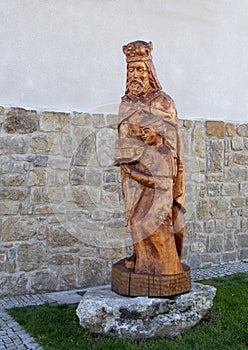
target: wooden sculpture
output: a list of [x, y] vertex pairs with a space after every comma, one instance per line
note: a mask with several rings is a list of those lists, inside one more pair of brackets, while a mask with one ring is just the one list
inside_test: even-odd
[[185, 190], [183, 152], [183, 145], [174, 101], [162, 89], [157, 77], [151, 56], [152, 42], [136, 41], [122, 47], [127, 60], [127, 71], [126, 92], [122, 99], [119, 112], [118, 130], [119, 136], [115, 146], [115, 164], [121, 168], [122, 191], [125, 207], [126, 223], [127, 229], [131, 234], [134, 250], [133, 255], [120, 261], [113, 265], [112, 274], [112, 290], [120, 294], [134, 296], [166, 296], [178, 294], [190, 290], [190, 270], [188, 266], [181, 263], [180, 259], [182, 255], [185, 205]]

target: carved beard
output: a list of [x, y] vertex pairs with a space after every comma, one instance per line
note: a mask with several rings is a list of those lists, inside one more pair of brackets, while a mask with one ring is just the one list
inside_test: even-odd
[[127, 88], [131, 94], [137, 97], [139, 97], [143, 95], [147, 92], [148, 88], [147, 88], [146, 84], [144, 84], [141, 80], [136, 78], [131, 80], [127, 83]]

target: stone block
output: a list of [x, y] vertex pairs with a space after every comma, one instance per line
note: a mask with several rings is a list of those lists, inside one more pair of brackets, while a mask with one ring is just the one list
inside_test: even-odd
[[237, 130], [237, 134], [240, 136], [244, 137], [248, 137], [248, 123], [244, 124], [243, 124], [239, 126], [238, 126]]
[[231, 180], [238, 181], [248, 181], [248, 176], [247, 167], [244, 167], [239, 165], [235, 165], [228, 168], [226, 168], [224, 172], [225, 174], [225, 178], [223, 178], [227, 181], [233, 181]]
[[248, 182], [241, 182], [240, 185], [240, 194], [241, 194], [246, 197], [248, 197]]
[[241, 221], [241, 231], [244, 232], [248, 232], [248, 219], [246, 218], [242, 218]]
[[30, 167], [30, 162], [15, 161], [13, 160], [11, 164], [10, 170], [12, 173], [16, 173], [25, 174], [29, 171]]
[[113, 211], [110, 210], [108, 211], [101, 208], [96, 208], [92, 211], [91, 216], [92, 220], [97, 221], [107, 221], [113, 218], [114, 214]]
[[248, 156], [247, 154], [235, 153], [234, 152], [233, 159], [234, 163], [241, 165], [248, 165]]
[[231, 209], [230, 214], [231, 212], [231, 217], [239, 217], [243, 215], [243, 210], [241, 209]]
[[236, 135], [236, 124], [232, 123], [226, 123], [226, 134], [227, 136], [231, 136], [231, 137]]
[[207, 220], [205, 223], [205, 232], [210, 233], [210, 234], [215, 232], [215, 220]]
[[107, 115], [106, 116], [106, 126], [111, 127], [109, 128], [117, 129], [118, 120], [118, 116], [113, 114], [109, 114]]
[[0, 139], [0, 155], [16, 154], [23, 154], [25, 153], [27, 149], [27, 145], [24, 138], [19, 136], [14, 136], [10, 137], [6, 136], [1, 136]]
[[237, 151], [243, 150], [244, 149], [244, 145], [243, 138], [241, 137], [235, 136], [237, 137], [233, 137], [231, 141], [232, 149], [232, 150]]
[[64, 266], [61, 268], [60, 277], [60, 289], [64, 290], [73, 289], [77, 284], [77, 269], [76, 267], [71, 265], [66, 265], [68, 266]]
[[221, 186], [220, 183], [214, 182], [216, 183], [208, 183], [207, 186], [207, 190], [208, 196], [212, 197], [216, 197], [220, 195], [221, 190]]
[[4, 255], [6, 255], [5, 267], [5, 271], [6, 273], [10, 273], [12, 274], [16, 272], [16, 247], [12, 247], [12, 245], [9, 246], [3, 249], [4, 253]]
[[10, 168], [10, 159], [9, 157], [5, 157], [1, 156], [0, 161], [0, 174], [8, 173]]
[[85, 170], [85, 184], [87, 185], [100, 187], [102, 183], [102, 170], [98, 168], [87, 167]]
[[240, 219], [232, 217], [228, 217], [227, 219], [226, 217], [226, 228], [233, 229], [240, 229], [241, 225], [240, 223]]
[[232, 154], [225, 153], [224, 158], [224, 164], [227, 168], [227, 166], [231, 166], [233, 163], [233, 158]]
[[114, 162], [114, 153], [115, 141], [117, 138], [117, 134], [116, 130], [104, 128], [106, 129], [99, 130], [96, 135], [96, 150], [97, 158], [99, 163], [101, 167], [113, 166]]
[[21, 186], [25, 185], [25, 181], [26, 179], [25, 175], [15, 174], [7, 174], [9, 175], [4, 175], [2, 179], [2, 182], [4, 186]]
[[[189, 230], [193, 234], [194, 231], [196, 234], [205, 232], [204, 231], [204, 222], [202, 221], [195, 221], [192, 223], [186, 222], [185, 225], [185, 230]], [[188, 237], [187, 241], [189, 241], [192, 236], [192, 235], [190, 237]]]
[[83, 208], [84, 209], [91, 209], [95, 207], [98, 202], [99, 204], [101, 193], [99, 189], [95, 188], [92, 186], [72, 186], [69, 193], [66, 193], [67, 197], [67, 200], [73, 202], [79, 207]]
[[225, 182], [222, 184], [221, 191], [221, 195], [224, 196], [234, 196], [238, 195], [239, 189], [239, 184], [237, 183], [231, 183], [233, 182], [227, 183], [229, 182]]
[[222, 140], [210, 140], [208, 144], [207, 151], [207, 168], [208, 172], [212, 172], [213, 173], [218, 172], [222, 172], [223, 171], [224, 153], [224, 144]]
[[166, 298], [153, 298], [143, 297], [133, 298], [121, 296], [113, 292], [106, 288], [88, 292], [83, 297], [80, 302], [76, 312], [79, 318], [79, 322], [82, 327], [94, 333], [118, 338], [139, 339], [150, 339], [160, 337], [174, 338], [196, 325], [207, 312], [211, 308], [216, 291], [214, 287], [194, 283], [190, 292], [177, 296], [172, 299]]
[[28, 289], [28, 279], [26, 274], [22, 273], [20, 274], [14, 274], [5, 276], [1, 276], [0, 283], [0, 296], [3, 297], [8, 296], [8, 298], [10, 294], [10, 290], [12, 295], [23, 295], [27, 293]]
[[235, 250], [235, 241], [234, 234], [232, 233], [225, 233], [224, 240], [224, 251], [231, 251]]
[[92, 120], [93, 116], [92, 116], [88, 113], [84, 113], [74, 112], [72, 117], [71, 122], [73, 125], [88, 126], [92, 126]]
[[59, 290], [59, 278], [58, 274], [54, 271], [48, 270], [50, 271], [39, 271], [31, 274], [30, 281], [30, 286], [31, 292], [37, 292], [41, 291], [43, 292], [47, 291], [48, 292], [55, 291]]
[[8, 133], [14, 133], [25, 134], [32, 133], [38, 130], [38, 121], [37, 112], [33, 110], [26, 110], [22, 108], [11, 108], [9, 112], [7, 114], [5, 118], [3, 126], [4, 130]]
[[52, 134], [40, 134], [32, 137], [31, 141], [30, 150], [32, 153], [46, 155], [52, 154], [50, 155], [56, 155], [60, 154], [60, 143], [61, 139], [60, 135]]
[[223, 233], [224, 231], [225, 226], [224, 223], [225, 218], [222, 218], [222, 220], [220, 219], [215, 220], [215, 232], [218, 233]]
[[191, 269], [195, 269], [200, 267], [201, 263], [201, 257], [199, 253], [191, 253], [189, 257], [189, 265]]
[[7, 257], [5, 253], [0, 253], [0, 272], [5, 272], [6, 269], [6, 265]]
[[191, 129], [193, 126], [194, 122], [191, 120], [184, 120], [183, 122], [183, 126], [187, 129]]
[[82, 137], [81, 141], [75, 152], [72, 160], [72, 164], [78, 166], [86, 166], [90, 163], [91, 159], [96, 157], [96, 150], [95, 141], [96, 137], [94, 133], [90, 133], [89, 135], [84, 138]]
[[53, 156], [49, 156], [49, 163], [48, 161], [49, 168], [59, 170], [69, 170], [70, 166], [71, 166], [70, 161], [70, 159], [61, 157]]
[[230, 153], [232, 149], [231, 146], [231, 140], [229, 139], [225, 139], [224, 142], [224, 147], [225, 153]]
[[230, 210], [230, 202], [229, 197], [224, 198], [222, 197], [218, 198], [210, 199], [209, 205], [210, 207], [210, 212], [211, 216], [215, 218], [219, 218], [228, 217]]
[[208, 182], [222, 182], [223, 180], [223, 175], [221, 174], [206, 174], [207, 183]]
[[246, 198], [244, 197], [233, 197], [235, 198], [231, 198], [231, 206], [235, 208], [241, 208], [246, 206]]
[[[69, 184], [69, 170], [58, 170], [60, 169], [54, 170], [54, 173], [51, 172], [53, 171], [50, 169], [48, 174], [48, 184], [54, 186], [65, 186]], [[53, 177], [52, 179], [53, 174], [55, 175], [54, 179]], [[49, 181], [50, 181], [52, 182], [49, 183]]]
[[63, 202], [63, 189], [60, 187], [47, 187], [45, 191], [44, 192], [44, 201], [50, 203], [59, 203]]
[[2, 228], [2, 241], [6, 242], [15, 241], [29, 240], [30, 239], [35, 235], [36, 231], [35, 219], [33, 218], [12, 217], [7, 219], [3, 221]]
[[113, 171], [108, 171], [110, 172], [105, 172], [103, 175], [103, 181], [106, 183], [111, 183], [116, 182], [117, 178], [116, 180], [116, 173]]
[[241, 260], [245, 259], [246, 261], [248, 258], [248, 248], [246, 249], [241, 249], [239, 253], [239, 259]]
[[70, 177], [69, 181], [71, 185], [79, 185], [84, 184], [85, 179], [84, 176], [85, 172], [85, 168], [77, 167], [73, 166], [70, 171]]
[[42, 204], [38, 204], [38, 205], [33, 206], [33, 214], [43, 215], [50, 214], [54, 214], [56, 212], [56, 208], [55, 205]]
[[[202, 174], [198, 172], [196, 173], [192, 173], [190, 177], [191, 181], [193, 181], [199, 183], [204, 183], [205, 181], [205, 174]], [[187, 169], [186, 170], [187, 172]]]
[[224, 263], [228, 263], [237, 261], [237, 252], [235, 251], [231, 252], [225, 252], [222, 257], [223, 264]]
[[192, 145], [193, 141], [191, 132], [189, 133], [184, 132], [182, 136], [183, 136], [184, 150], [186, 157], [188, 154], [188, 156], [192, 155]]
[[115, 192], [102, 191], [102, 196], [101, 203], [103, 207], [108, 208], [114, 208], [118, 209], [120, 206], [119, 194]]
[[5, 200], [21, 201], [27, 198], [28, 192], [29, 191], [25, 188], [4, 187], [3, 187], [1, 187], [0, 190], [0, 200], [7, 199]]
[[62, 153], [64, 157], [69, 158], [67, 157], [71, 158], [73, 155], [73, 142], [72, 137], [67, 135], [63, 135], [62, 140]]
[[205, 158], [206, 154], [206, 151], [205, 128], [202, 122], [195, 122], [194, 130], [193, 135], [193, 147], [194, 155], [198, 157]]
[[31, 187], [30, 190], [30, 203], [33, 204], [40, 204], [44, 202], [44, 187]]
[[206, 266], [217, 265], [221, 263], [221, 254], [211, 253], [207, 253], [205, 254], [201, 254], [201, 259], [203, 266]]
[[210, 253], [219, 253], [223, 251], [223, 247], [224, 241], [223, 235], [217, 234], [219, 235], [215, 235], [209, 236], [209, 239], [207, 251]]
[[18, 248], [18, 257], [17, 259], [20, 271], [26, 271], [26, 272], [39, 269], [47, 268], [48, 266], [48, 258], [46, 244], [41, 242], [36, 242], [38, 243], [26, 244], [20, 244]]
[[37, 155], [34, 160], [34, 162], [33, 162], [35, 167], [47, 167], [48, 161], [48, 156], [46, 155]]
[[92, 114], [92, 118], [93, 126], [96, 128], [101, 128], [105, 126], [105, 121], [104, 114]]
[[207, 135], [210, 136], [220, 138], [224, 138], [224, 122], [220, 121], [207, 121], [206, 124]]
[[59, 253], [55, 253], [57, 254], [52, 255], [50, 260], [48, 261], [52, 264], [57, 265], [73, 265], [75, 263], [75, 259], [73, 255], [69, 254]]
[[246, 233], [240, 233], [242, 234], [237, 234], [236, 237], [237, 242], [238, 246], [238, 247], [243, 248], [247, 248], [248, 246], [248, 234]]
[[73, 246], [79, 242], [77, 238], [70, 233], [61, 225], [54, 225], [48, 228], [48, 246], [52, 248], [66, 247]]
[[0, 213], [0, 215], [16, 215], [18, 213], [20, 205], [20, 203], [19, 201], [5, 200], [1, 200]]
[[29, 200], [27, 197], [25, 200], [20, 203], [20, 214], [23, 215], [32, 215], [33, 213], [33, 208], [31, 204], [30, 206]]
[[197, 207], [197, 218], [201, 220], [208, 219], [209, 217], [209, 208], [208, 201], [207, 199], [203, 199], [199, 201]]
[[110, 282], [110, 267], [107, 267], [107, 262], [101, 259], [96, 260], [95, 258], [83, 258], [80, 262], [79, 267], [79, 271], [78, 282], [81, 287], [87, 287], [107, 284], [108, 283]]
[[29, 176], [28, 186], [45, 186], [47, 183], [47, 170], [42, 168], [38, 168], [31, 170]]
[[193, 242], [190, 247], [191, 252], [195, 253], [194, 252], [202, 253], [206, 252], [206, 244], [205, 244], [202, 242]]
[[40, 118], [40, 130], [46, 132], [50, 132], [59, 131], [64, 133], [68, 133], [70, 130], [70, 114], [68, 113], [54, 112], [43, 112]]

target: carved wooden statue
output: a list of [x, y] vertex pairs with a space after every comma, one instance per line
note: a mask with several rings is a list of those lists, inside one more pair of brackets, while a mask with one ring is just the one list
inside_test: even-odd
[[190, 271], [188, 266], [182, 264], [180, 260], [183, 248], [183, 239], [185, 204], [185, 190], [183, 152], [183, 147], [176, 109], [173, 100], [162, 90], [156, 74], [151, 55], [152, 47], [152, 42], [136, 41], [122, 47], [127, 60], [127, 71], [126, 92], [122, 99], [119, 112], [118, 132], [120, 138], [116, 141], [115, 152], [115, 164], [121, 168], [122, 188], [123, 198], [125, 206], [126, 226], [132, 237], [134, 252], [132, 256], [124, 259], [113, 265], [112, 284], [112, 289], [120, 294], [134, 296], [138, 295], [163, 296], [178, 294], [190, 290]]

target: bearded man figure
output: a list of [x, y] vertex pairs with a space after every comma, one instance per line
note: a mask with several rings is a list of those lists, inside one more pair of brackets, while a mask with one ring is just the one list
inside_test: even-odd
[[[185, 205], [185, 189], [183, 155], [183, 146], [178, 121], [177, 113], [174, 102], [162, 89], [155, 72], [151, 54], [153, 47], [151, 42], [136, 41], [123, 46], [123, 51], [126, 56], [127, 66], [126, 92], [122, 99], [119, 111], [118, 131], [119, 137], [116, 144], [115, 164], [121, 167], [122, 191], [125, 208], [126, 226], [132, 237], [134, 252], [132, 256], [123, 260], [122, 263], [129, 275], [125, 284], [120, 278], [120, 272], [113, 268], [112, 289], [120, 294], [131, 295], [174, 295], [190, 289], [189, 268], [186, 266], [187, 276], [185, 278], [185, 267], [179, 262], [182, 255]], [[132, 286], [131, 280], [139, 281], [144, 284], [143, 279], [150, 276], [161, 276], [153, 293], [149, 282], [145, 283], [145, 290], [141, 291], [137, 283]], [[178, 283], [185, 286], [180, 288], [177, 284], [166, 289], [161, 287], [165, 283], [175, 275], [179, 276]], [[128, 290], [123, 291], [121, 286], [129, 283]]]

